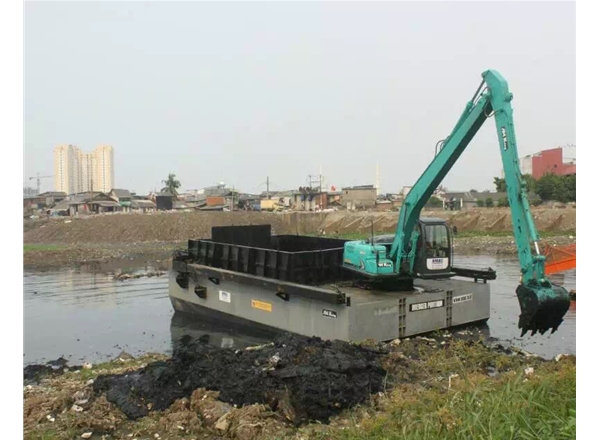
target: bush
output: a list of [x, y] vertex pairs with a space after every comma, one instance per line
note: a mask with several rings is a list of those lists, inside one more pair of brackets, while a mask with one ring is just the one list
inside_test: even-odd
[[489, 208], [493, 207], [494, 205], [493, 199], [490, 197], [488, 197], [485, 201], [485, 206]]
[[485, 206], [485, 202], [482, 200], [477, 200], [477, 206], [479, 207], [483, 207]]
[[509, 205], [508, 199], [506, 198], [502, 198], [498, 200], [498, 206], [501, 207], [508, 207]]

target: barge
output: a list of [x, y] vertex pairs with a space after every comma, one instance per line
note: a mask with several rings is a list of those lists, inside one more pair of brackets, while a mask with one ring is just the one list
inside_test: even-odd
[[373, 286], [357, 274], [342, 267], [345, 240], [340, 239], [294, 235], [272, 235], [270, 225], [212, 227], [211, 239], [189, 239], [187, 249], [174, 253], [169, 274], [169, 297], [175, 311], [198, 316], [198, 319], [219, 319], [264, 329], [290, 332], [306, 336], [353, 341], [369, 340], [386, 341], [468, 324], [485, 323], [490, 317], [490, 281], [496, 278], [492, 269], [484, 271], [452, 267], [454, 276], [444, 279], [413, 279], [410, 284], [403, 283], [396, 288]]

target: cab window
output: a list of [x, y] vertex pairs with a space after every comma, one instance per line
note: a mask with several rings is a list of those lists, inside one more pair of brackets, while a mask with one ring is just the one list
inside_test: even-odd
[[448, 231], [446, 225], [427, 225], [425, 228], [425, 234], [426, 255], [428, 258], [443, 257], [448, 257], [449, 249], [449, 244]]

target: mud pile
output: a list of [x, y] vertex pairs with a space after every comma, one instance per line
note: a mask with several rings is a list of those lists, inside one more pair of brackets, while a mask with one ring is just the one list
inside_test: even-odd
[[55, 360], [50, 361], [45, 364], [33, 364], [25, 366], [23, 374], [25, 384], [35, 383], [48, 376], [57, 376], [69, 371], [74, 371], [81, 370], [82, 367], [77, 365], [73, 366], [68, 366], [68, 361], [62, 357]]
[[94, 383], [94, 393], [106, 395], [107, 400], [119, 407], [131, 420], [146, 416], [152, 410], [165, 410], [177, 399], [188, 397], [198, 388], [219, 391], [219, 400], [236, 406], [249, 405], [257, 403], [268, 405], [272, 410], [277, 411], [296, 424], [311, 420], [326, 421], [333, 415], [368, 399], [371, 394], [381, 391], [386, 373], [380, 362], [380, 352], [339, 341], [324, 341], [318, 338], [308, 338], [282, 334], [271, 344], [255, 349], [238, 350], [217, 348], [198, 342], [176, 348], [172, 359], [153, 363], [140, 370], [121, 375], [100, 376]]

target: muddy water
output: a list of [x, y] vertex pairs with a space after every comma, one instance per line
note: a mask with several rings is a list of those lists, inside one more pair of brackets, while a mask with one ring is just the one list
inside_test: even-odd
[[[241, 330], [227, 323], [203, 323], [174, 313], [168, 300], [167, 276], [116, 281], [110, 271], [132, 272], [132, 267], [141, 272], [165, 268], [165, 262], [148, 263], [132, 261], [124, 268], [123, 263], [78, 269], [38, 272], [24, 272], [24, 364], [43, 362], [63, 356], [73, 364], [85, 361], [98, 362], [110, 360], [122, 351], [135, 355], [147, 352], [171, 353], [173, 343], [192, 338], [201, 338], [211, 344], [223, 347], [240, 347], [262, 343], [271, 339], [272, 335], [255, 331]], [[517, 326], [519, 311], [518, 301], [514, 293], [520, 270], [516, 260], [482, 256], [458, 257], [454, 260], [457, 266], [492, 267], [497, 270], [498, 279], [492, 282], [492, 314], [488, 323], [490, 335], [549, 358], [559, 353], [575, 354], [576, 342], [575, 307], [574, 303], [565, 317], [565, 321], [554, 335], [521, 336]], [[570, 290], [575, 288], [575, 270], [555, 277], [554, 281]]]
[[[503, 258], [480, 256], [473, 257], [455, 256], [454, 265], [458, 267], [493, 268], [497, 271], [497, 279], [491, 282], [491, 314], [488, 324], [490, 335], [497, 338], [508, 341], [513, 345], [548, 358], [553, 357], [560, 353], [567, 354], [576, 354], [576, 303], [572, 301], [571, 306], [557, 331], [551, 335], [549, 331], [544, 335], [537, 334], [533, 336], [529, 334], [521, 337], [521, 331], [517, 328], [520, 309], [515, 292], [520, 273], [519, 261], [514, 258]], [[553, 283], [564, 286], [567, 290], [576, 289], [576, 270], [571, 270], [566, 272], [549, 276]]]

